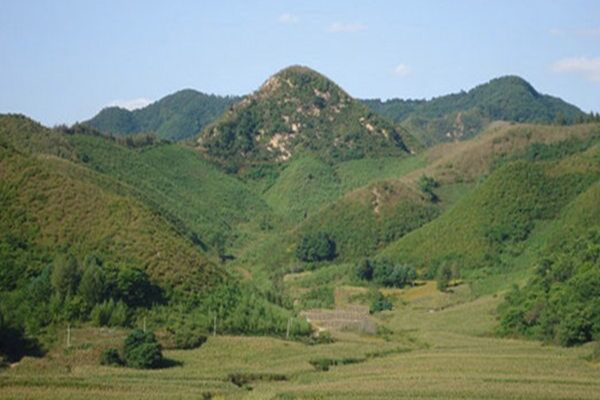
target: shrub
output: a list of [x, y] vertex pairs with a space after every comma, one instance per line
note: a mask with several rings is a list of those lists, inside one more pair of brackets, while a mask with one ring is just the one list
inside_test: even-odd
[[396, 287], [400, 288], [405, 286], [407, 284], [412, 284], [416, 278], [416, 271], [413, 267], [406, 265], [401, 265], [395, 264], [388, 260], [378, 260], [374, 266], [373, 281], [387, 287]]
[[314, 234], [308, 234], [303, 236], [300, 243], [297, 248], [296, 255], [299, 260], [307, 262], [313, 262], [331, 260], [336, 257], [336, 245], [334, 240], [326, 233], [322, 232], [319, 232]]
[[228, 376], [228, 380], [235, 385], [239, 387], [242, 387], [251, 382], [256, 381], [285, 381], [288, 379], [286, 375], [281, 374], [265, 373], [255, 373], [237, 372], [235, 373], [230, 373]]
[[117, 349], [111, 348], [102, 352], [100, 358], [100, 364], [103, 365], [112, 366], [119, 365], [117, 366], [123, 365], [123, 362], [121, 358]]
[[91, 312], [91, 320], [94, 325], [99, 326], [127, 326], [129, 319], [129, 311], [126, 304], [121, 301], [116, 302], [112, 299], [96, 305]]
[[125, 339], [123, 352], [125, 364], [129, 367], [142, 369], [155, 368], [159, 367], [163, 363], [162, 349], [153, 332], [143, 332], [142, 330], [136, 329]]
[[371, 314], [387, 310], [393, 310], [393, 305], [389, 298], [385, 296], [378, 290], [377, 290], [370, 305], [370, 312]]
[[76, 259], [71, 255], [64, 255], [54, 259], [51, 277], [51, 283], [53, 288], [60, 299], [64, 299], [69, 296], [75, 294], [76, 289], [79, 281], [79, 267]]
[[174, 336], [176, 349], [193, 349], [199, 347], [207, 341], [207, 336], [199, 333], [197, 330], [184, 328], [176, 331]]
[[356, 275], [359, 279], [368, 281], [372, 280], [373, 276], [373, 267], [371, 263], [368, 258], [367, 260], [366, 258], [362, 260], [356, 265]]
[[438, 196], [432, 191], [439, 186], [439, 183], [432, 177], [426, 175], [422, 175], [418, 180], [418, 184], [419, 188], [423, 193], [430, 201], [435, 202], [438, 200]]
[[79, 286], [79, 293], [90, 306], [101, 302], [105, 294], [105, 278], [102, 270], [99, 266], [93, 265], [86, 266], [86, 268], [82, 276]]
[[449, 285], [450, 281], [452, 277], [452, 272], [451, 268], [448, 264], [444, 263], [438, 269], [436, 277], [437, 285], [438, 290], [442, 291], [446, 291]]
[[328, 358], [316, 358], [318, 359], [313, 359], [309, 360], [309, 363], [318, 371], [328, 371], [330, 367], [336, 364], [336, 361], [332, 359]]

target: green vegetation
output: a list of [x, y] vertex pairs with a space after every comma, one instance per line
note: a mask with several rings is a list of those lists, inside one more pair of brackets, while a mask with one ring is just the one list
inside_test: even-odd
[[599, 295], [597, 290], [600, 280], [600, 254], [598, 224], [600, 213], [600, 185], [597, 184], [581, 195], [567, 209], [559, 227], [551, 240], [541, 253], [535, 263], [535, 274], [523, 288], [516, 287], [507, 295], [506, 300], [499, 309], [501, 320], [500, 332], [506, 335], [517, 334], [548, 341], [552, 341], [568, 346], [589, 342], [600, 334], [600, 307], [598, 303]]
[[[281, 72], [204, 132], [231, 134], [227, 139], [202, 136], [200, 148], [168, 143], [148, 134], [108, 137], [83, 124], [50, 130], [22, 116], [0, 116], [0, 358], [2, 395], [11, 398], [335, 398], [451, 398], [595, 398], [600, 387], [594, 363], [597, 351], [592, 343], [600, 333], [599, 229], [600, 128], [593, 124], [539, 126], [495, 124], [473, 140], [443, 144], [411, 156], [393, 136], [381, 133], [392, 125], [369, 114], [327, 79], [301, 67]], [[394, 130], [406, 145], [402, 130]]]
[[387, 101], [375, 100], [364, 100], [365, 104], [375, 111], [392, 120], [410, 131], [423, 143], [429, 146], [441, 142], [458, 139], [469, 139], [480, 133], [493, 121], [506, 121], [522, 123], [548, 123], [572, 124], [583, 120], [586, 116], [582, 111], [558, 98], [538, 93], [528, 82], [516, 76], [507, 76], [494, 79], [487, 83], [478, 86], [467, 92], [456, 93], [427, 100], [410, 100], [392, 99]]
[[162, 349], [153, 332], [145, 332], [138, 329], [131, 332], [129, 336], [125, 339], [123, 349], [123, 361], [126, 366], [134, 368], [158, 368], [163, 362]]
[[556, 218], [560, 210], [597, 179], [597, 174], [594, 169], [572, 170], [557, 170], [555, 164], [537, 164], [520, 161], [508, 164], [498, 169], [479, 186], [474, 192], [460, 200], [456, 205], [431, 223], [418, 230], [412, 232], [386, 248], [381, 254], [396, 260], [404, 260], [431, 268], [446, 259], [451, 258], [460, 260], [461, 269], [472, 269], [482, 265], [504, 269], [505, 259], [521, 252], [520, 243], [527, 239], [537, 221]]
[[368, 281], [372, 281], [381, 286], [401, 288], [408, 284], [412, 285], [417, 277], [416, 271], [412, 266], [397, 264], [388, 259], [381, 258], [373, 260], [365, 259], [359, 262], [356, 267], [356, 278]]
[[393, 304], [388, 297], [384, 295], [378, 290], [376, 290], [371, 301], [370, 305], [369, 310], [371, 314], [377, 313], [383, 311], [388, 311], [393, 309]]
[[153, 211], [160, 214], [193, 242], [202, 248], [211, 247], [225, 252], [235, 239], [235, 225], [244, 223], [261, 215], [268, 209], [264, 201], [234, 178], [225, 174], [202, 158], [190, 148], [175, 144], [168, 144], [146, 147], [136, 150], [129, 150], [108, 139], [92, 135], [74, 135], [68, 137], [69, 141], [86, 160], [85, 166], [127, 185], [122, 190], [149, 205]]
[[387, 156], [403, 156], [409, 151], [404, 139], [410, 136], [353, 99], [327, 78], [308, 68], [296, 66], [284, 69], [266, 81], [256, 93], [247, 97], [206, 128], [198, 140], [198, 145], [214, 158], [233, 170], [253, 162], [276, 161], [285, 161], [298, 154], [309, 154], [329, 163], [347, 160]]
[[117, 107], [108, 107], [84, 123], [106, 134], [125, 135], [140, 133], [154, 133], [162, 139], [175, 140], [187, 139], [193, 137], [234, 103], [241, 99], [235, 96], [221, 96], [205, 94], [191, 89], [185, 89], [177, 92], [163, 98], [141, 109], [130, 111]]
[[122, 360], [118, 350], [114, 348], [109, 348], [111, 349], [107, 349], [101, 353], [100, 362], [101, 365], [110, 366], [118, 366], [123, 365], [123, 360]]
[[296, 250], [296, 255], [299, 260], [306, 262], [314, 262], [332, 260], [336, 257], [336, 245], [334, 240], [325, 232], [316, 232], [318, 233], [303, 236]]

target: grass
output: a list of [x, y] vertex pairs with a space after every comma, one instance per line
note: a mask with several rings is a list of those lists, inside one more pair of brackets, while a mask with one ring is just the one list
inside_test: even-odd
[[[209, 394], [216, 398], [239, 399], [346, 399], [350, 398], [373, 399], [421, 398], [432, 399], [595, 399], [600, 388], [600, 368], [582, 358], [590, 351], [587, 347], [568, 349], [542, 345], [537, 342], [489, 337], [495, 326], [494, 311], [501, 297], [486, 296], [471, 300], [460, 294], [441, 294], [428, 285], [402, 290], [407, 303], [379, 318], [379, 322], [394, 332], [388, 340], [346, 332], [337, 332], [335, 343], [315, 346], [264, 337], [219, 336], [210, 338], [201, 348], [193, 350], [166, 350], [165, 357], [181, 362], [181, 366], [150, 371], [98, 366], [90, 355], [100, 348], [114, 345], [125, 333], [120, 331], [74, 331], [75, 350], [68, 352], [57, 348], [45, 359], [25, 359], [16, 367], [0, 372], [0, 398], [15, 399], [36, 398], [55, 399], [87, 397], [91, 399], [160, 398], [197, 399]], [[329, 359], [327, 372], [317, 372], [310, 362], [319, 359]], [[231, 377], [247, 378], [241, 386], [231, 383]], [[430, 304], [439, 304], [439, 311], [430, 311]]]

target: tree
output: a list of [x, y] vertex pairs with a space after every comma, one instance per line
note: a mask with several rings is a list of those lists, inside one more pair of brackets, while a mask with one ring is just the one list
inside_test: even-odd
[[356, 267], [356, 274], [359, 279], [368, 281], [372, 280], [373, 276], [373, 268], [372, 264], [369, 259], [365, 258], [358, 263]]
[[384, 296], [379, 290], [377, 290], [373, 297], [373, 299], [370, 305], [370, 310], [369, 310], [371, 314], [387, 310], [393, 310], [393, 305], [388, 297]]
[[105, 285], [105, 276], [103, 270], [98, 266], [93, 265], [87, 267], [83, 274], [79, 287], [79, 293], [90, 306], [101, 302], [104, 298], [106, 286]]
[[442, 291], [446, 291], [449, 285], [450, 281], [452, 277], [452, 269], [448, 263], [443, 263], [439, 268], [436, 276], [437, 286], [438, 290]]
[[430, 201], [435, 202], [439, 200], [438, 196], [432, 191], [439, 186], [439, 183], [432, 177], [425, 175], [423, 175], [419, 178], [418, 183], [419, 189], [425, 194]]
[[390, 260], [386, 259], [379, 259], [371, 262], [373, 265], [373, 281], [383, 286], [390, 287], [402, 287], [408, 284], [412, 284], [416, 278], [416, 271], [412, 266], [406, 265], [396, 264]]
[[160, 366], [163, 361], [162, 349], [153, 332], [146, 332], [136, 329], [125, 339], [123, 353], [125, 363], [128, 367], [145, 369], [150, 368], [156, 368]]
[[296, 250], [296, 255], [299, 260], [307, 262], [315, 262], [334, 259], [336, 256], [336, 243], [327, 233], [321, 232], [316, 232], [318, 233], [304, 235]]
[[119, 295], [129, 306], [138, 307], [136, 306], [146, 307], [150, 306], [154, 303], [161, 301], [161, 294], [159, 288], [151, 283], [148, 276], [145, 271], [136, 268], [124, 267], [119, 270], [117, 277], [117, 287]]
[[79, 280], [79, 268], [76, 258], [70, 254], [67, 254], [59, 257], [54, 260], [51, 278], [51, 283], [54, 290], [60, 299], [63, 300], [69, 296], [75, 294]]

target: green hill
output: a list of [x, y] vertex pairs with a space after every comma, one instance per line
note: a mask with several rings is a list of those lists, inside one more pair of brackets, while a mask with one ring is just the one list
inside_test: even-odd
[[162, 213], [191, 238], [206, 245], [223, 249], [236, 240], [238, 225], [257, 220], [270, 209], [262, 198], [249, 189], [239, 180], [226, 174], [204, 159], [190, 147], [178, 144], [159, 144], [135, 148], [128, 148], [111, 139], [91, 134], [76, 134], [66, 136], [70, 145], [77, 150], [81, 163], [94, 170], [126, 184], [132, 189], [132, 194]]
[[153, 280], [169, 286], [175, 286], [191, 280], [195, 280], [198, 288], [210, 283], [211, 275], [215, 274], [214, 255], [207, 254], [178, 232], [160, 215], [144, 204], [128, 195], [121, 183], [94, 172], [67, 159], [58, 157], [52, 153], [74, 156], [78, 153], [63, 137], [23, 117], [1, 116], [0, 121], [1, 178], [2, 223], [2, 244], [16, 251], [19, 246], [31, 246], [40, 257], [39, 261], [28, 266], [33, 274], [44, 266], [43, 260], [50, 258], [66, 249], [82, 259], [89, 254], [95, 254], [110, 263], [124, 263], [146, 270]]
[[199, 148], [221, 163], [237, 167], [259, 162], [283, 162], [301, 154], [314, 156], [329, 163], [353, 159], [386, 156], [403, 156], [409, 153], [410, 136], [351, 97], [329, 79], [306, 67], [295, 66], [284, 69], [267, 80], [257, 92], [245, 98], [212, 124], [206, 127], [198, 139]]
[[587, 342], [597, 338], [600, 333], [600, 242], [600, 183], [597, 182], [565, 208], [560, 218], [556, 223], [549, 240], [535, 260], [534, 274], [525, 286], [521, 288], [516, 287], [506, 296], [506, 300], [499, 308], [501, 325], [500, 332], [505, 335], [520, 335], [570, 346]]
[[[465, 270], [498, 267], [501, 272], [505, 265], [512, 263], [511, 258], [521, 253], [525, 242], [540, 223], [557, 219], [562, 209], [598, 179], [600, 170], [595, 160], [599, 151], [597, 134], [591, 141], [577, 140], [585, 144], [573, 153], [564, 149], [573, 148], [571, 139], [540, 146], [534, 143], [529, 149], [516, 154], [495, 171], [478, 185], [472, 193], [464, 197], [452, 208], [435, 220], [421, 228], [412, 232], [389, 246], [382, 252], [383, 256], [406, 261], [431, 269], [448, 260], [458, 263]], [[531, 157], [531, 148], [544, 149], [535, 157]]]
[[538, 93], [526, 80], [516, 76], [506, 76], [491, 80], [468, 91], [439, 97], [428, 100], [408, 100], [394, 99], [383, 101], [377, 99], [364, 101], [370, 108], [404, 127], [414, 134], [423, 144], [430, 145], [441, 142], [473, 138], [493, 121], [503, 121], [523, 123], [552, 123], [557, 121], [565, 123], [573, 123], [586, 116], [580, 109], [558, 98]]
[[206, 94], [190, 89], [185, 89], [167, 96], [141, 109], [130, 111], [117, 107], [107, 107], [91, 119], [84, 123], [106, 134], [125, 135], [140, 133], [154, 133], [162, 139], [179, 140], [191, 138], [225, 111], [232, 104], [240, 99], [235, 96], [221, 96]]

